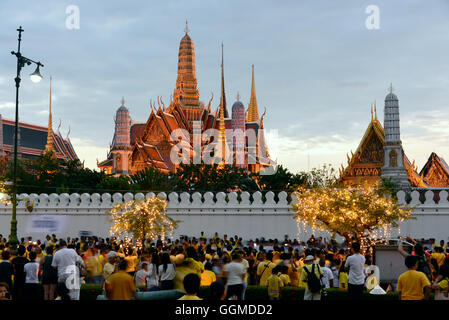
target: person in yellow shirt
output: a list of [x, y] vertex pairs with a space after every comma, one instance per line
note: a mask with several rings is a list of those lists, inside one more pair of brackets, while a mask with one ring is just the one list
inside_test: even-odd
[[432, 289], [436, 290], [435, 291], [435, 300], [449, 300], [449, 266], [447, 265], [442, 265], [439, 271], [439, 275], [435, 281], [432, 285]]
[[214, 282], [216, 281], [216, 276], [214, 272], [212, 270], [212, 263], [208, 262], [206, 262], [206, 264], [204, 266], [205, 270], [204, 271], [201, 275], [201, 286], [209, 286]]
[[127, 260], [122, 260], [119, 265], [119, 271], [111, 275], [108, 280], [105, 284], [106, 293], [108, 300], [131, 300], [132, 297], [137, 300], [137, 296], [135, 284], [133, 280], [133, 277], [126, 272], [127, 266]]
[[339, 273], [339, 289], [344, 290], [348, 290], [348, 274], [345, 269], [345, 265], [343, 262], [340, 266]]
[[430, 295], [431, 289], [430, 282], [426, 275], [422, 272], [416, 271], [418, 264], [417, 257], [409, 255], [405, 259], [405, 264], [409, 270], [399, 276], [398, 281], [397, 290], [399, 293], [399, 300], [428, 300]]
[[260, 259], [264, 259], [258, 264], [256, 273], [259, 280], [259, 285], [262, 286], [266, 286], [266, 282], [268, 278], [271, 274], [272, 273], [272, 269], [277, 266], [272, 261], [271, 263], [273, 256], [270, 252], [265, 256], [264, 252], [260, 252], [259, 255]]
[[280, 277], [281, 281], [282, 279], [283, 286], [289, 286], [291, 285], [291, 281], [289, 276], [288, 273], [289, 267], [285, 265], [281, 265], [283, 266], [278, 266], [280, 270], [281, 273], [279, 277]]
[[444, 252], [444, 249], [440, 246], [436, 246], [433, 253], [431, 255], [431, 259], [435, 259], [438, 265], [438, 267], [441, 267], [443, 265], [446, 258], [446, 255], [442, 252]]
[[136, 272], [137, 257], [138, 256], [134, 255], [132, 247], [130, 247], [128, 253], [129, 254], [125, 257], [125, 261], [126, 259], [128, 265], [127, 266], [126, 272], [127, 272], [132, 276], [134, 276], [135, 270]]
[[178, 299], [179, 300], [203, 300], [197, 296], [198, 293], [200, 289], [200, 285], [201, 281], [200, 277], [196, 274], [195, 273], [191, 273], [187, 275], [186, 275], [183, 280], [184, 289], [186, 293], [185, 295]]
[[278, 274], [279, 274], [279, 266], [275, 266], [271, 271], [271, 275], [267, 278], [266, 286], [267, 284], [268, 290], [268, 295], [270, 300], [279, 300], [280, 298], [281, 293], [281, 289], [284, 285], [283, 281], [282, 280]]
[[308, 255], [304, 260], [305, 264], [302, 270], [300, 278], [306, 285], [305, 287], [304, 300], [321, 300], [321, 290], [314, 292], [310, 291], [308, 283], [309, 275], [310, 274], [316, 273], [315, 274], [318, 279], [321, 279], [323, 275], [322, 271], [319, 265], [315, 263], [315, 257], [311, 255]]

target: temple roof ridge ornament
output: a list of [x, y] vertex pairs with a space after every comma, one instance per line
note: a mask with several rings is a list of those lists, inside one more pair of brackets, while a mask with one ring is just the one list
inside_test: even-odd
[[45, 151], [54, 151], [54, 142], [52, 126], [52, 78], [50, 75], [50, 88], [49, 107], [48, 127], [47, 137], [47, 141], [45, 149]]
[[256, 94], [255, 83], [254, 68], [254, 64], [252, 64], [252, 77], [251, 90], [251, 94], [250, 101], [248, 109], [248, 122], [254, 122], [259, 120], [259, 116], [258, 109]]

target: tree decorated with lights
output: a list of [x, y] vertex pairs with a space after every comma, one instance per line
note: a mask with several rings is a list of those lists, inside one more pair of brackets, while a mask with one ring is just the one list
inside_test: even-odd
[[359, 242], [365, 248], [381, 241], [388, 237], [389, 230], [394, 227], [398, 227], [398, 222], [410, 219], [412, 208], [407, 205], [401, 205], [396, 198], [387, 193], [383, 187], [377, 186], [362, 185], [357, 187], [345, 186], [307, 189], [301, 188], [294, 195], [293, 207], [298, 224], [306, 224], [314, 230], [326, 231], [338, 234], [343, 237], [351, 244], [353, 240]]
[[167, 201], [157, 197], [152, 197], [148, 199], [134, 200], [115, 205], [108, 213], [113, 224], [110, 230], [111, 235], [119, 237], [126, 235], [132, 234], [135, 240], [143, 246], [145, 239], [155, 239], [158, 235], [163, 238], [167, 235], [172, 233], [177, 226], [177, 222], [166, 214], [167, 205]]

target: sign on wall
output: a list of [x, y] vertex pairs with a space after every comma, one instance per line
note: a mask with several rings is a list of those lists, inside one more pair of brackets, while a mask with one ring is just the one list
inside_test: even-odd
[[61, 216], [39, 215], [32, 215], [29, 221], [27, 229], [27, 233], [51, 233], [60, 234], [65, 232], [65, 216]]

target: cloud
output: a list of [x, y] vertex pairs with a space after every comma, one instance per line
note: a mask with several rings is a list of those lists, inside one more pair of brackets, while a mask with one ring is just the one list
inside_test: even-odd
[[82, 139], [73, 137], [75, 138], [70, 138], [72, 144], [81, 162], [85, 161], [85, 167], [93, 169], [99, 170], [97, 166], [97, 160], [101, 161], [105, 159], [109, 149], [107, 147], [103, 147], [96, 144], [93, 140], [89, 139]]
[[13, 108], [15, 107], [15, 103], [13, 102], [3, 102], [5, 103], [0, 103], [0, 109], [9, 108]]

